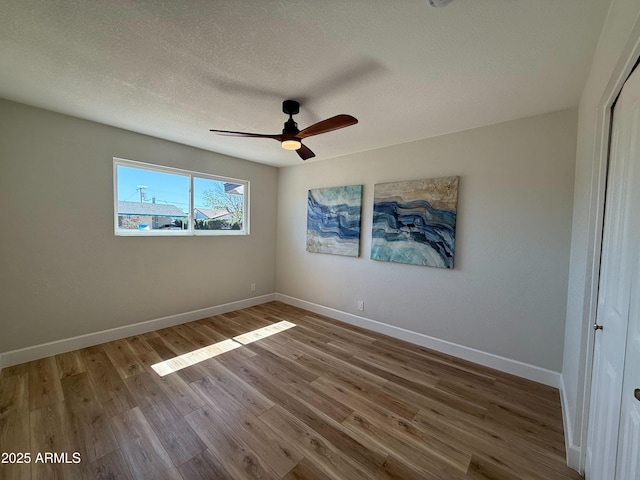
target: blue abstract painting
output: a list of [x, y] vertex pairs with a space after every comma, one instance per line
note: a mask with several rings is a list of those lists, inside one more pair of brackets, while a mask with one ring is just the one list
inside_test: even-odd
[[374, 196], [371, 258], [376, 260], [445, 268], [453, 268], [454, 261], [457, 200], [459, 177], [453, 176], [411, 181], [378, 184], [374, 185]]
[[362, 185], [347, 186], [312, 189], [308, 191], [307, 240], [307, 251], [312, 252], [351, 256], [359, 256], [362, 195]]

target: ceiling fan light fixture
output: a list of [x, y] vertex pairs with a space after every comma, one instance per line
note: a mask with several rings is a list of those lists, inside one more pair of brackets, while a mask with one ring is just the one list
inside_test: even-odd
[[296, 139], [286, 139], [288, 140], [283, 140], [281, 143], [282, 148], [286, 150], [296, 150], [300, 149], [302, 145], [300, 141]]

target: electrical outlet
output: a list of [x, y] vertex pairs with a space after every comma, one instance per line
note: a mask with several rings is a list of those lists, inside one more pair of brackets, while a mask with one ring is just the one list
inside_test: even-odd
[[251, 283], [250, 288], [251, 292], [255, 292], [256, 290], [256, 283]]
[[357, 303], [358, 310], [360, 311], [364, 311], [364, 301], [360, 300]]

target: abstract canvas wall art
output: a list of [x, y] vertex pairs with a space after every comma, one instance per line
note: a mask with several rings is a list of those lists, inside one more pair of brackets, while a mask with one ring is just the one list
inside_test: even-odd
[[377, 260], [453, 269], [454, 259], [458, 187], [459, 177], [452, 176], [419, 180], [378, 184], [374, 185], [374, 196], [371, 259]]
[[362, 185], [322, 188], [308, 190], [307, 238], [307, 251], [312, 252], [351, 256], [357, 257], [359, 253], [361, 215], [362, 195]]

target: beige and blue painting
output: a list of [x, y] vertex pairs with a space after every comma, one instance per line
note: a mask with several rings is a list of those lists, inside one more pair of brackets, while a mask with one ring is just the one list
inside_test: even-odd
[[311, 252], [350, 256], [358, 257], [359, 253], [362, 197], [362, 185], [347, 186], [312, 189], [308, 191], [307, 238], [307, 251]]
[[427, 266], [453, 269], [454, 262], [457, 203], [459, 176], [452, 176], [419, 180], [378, 184], [374, 185], [374, 195], [371, 258], [375, 260]]

